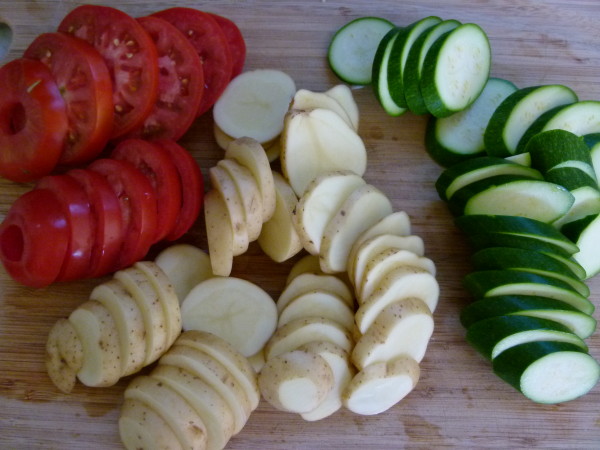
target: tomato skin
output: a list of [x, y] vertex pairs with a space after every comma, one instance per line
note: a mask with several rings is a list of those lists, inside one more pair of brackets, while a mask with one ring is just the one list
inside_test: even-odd
[[88, 168], [104, 176], [112, 188], [119, 201], [123, 220], [123, 228], [124, 236], [115, 270], [127, 267], [138, 261], [145, 256], [154, 241], [158, 219], [156, 195], [149, 179], [132, 164], [128, 162], [107, 158], [101, 158], [91, 163]]
[[204, 72], [205, 86], [205, 91], [197, 116], [202, 114], [210, 109], [223, 92], [231, 78], [233, 64], [230, 49], [223, 31], [215, 19], [209, 13], [186, 7], [174, 7], [154, 13], [153, 15], [168, 21], [181, 31], [190, 41], [202, 59]]
[[150, 113], [157, 98], [158, 86], [158, 65], [156, 48], [150, 37], [136, 20], [124, 12], [112, 7], [86, 4], [77, 7], [65, 16], [59, 25], [58, 31], [71, 34], [86, 41], [96, 48], [103, 57], [111, 75], [113, 83], [114, 125], [111, 138], [117, 138], [140, 126]]
[[89, 267], [96, 224], [92, 219], [89, 201], [84, 191], [76, 181], [67, 175], [48, 175], [40, 179], [36, 184], [35, 189], [46, 189], [52, 191], [58, 198], [70, 228], [67, 251], [61, 270], [56, 281], [68, 281], [80, 279], [86, 277], [89, 272]]
[[103, 276], [113, 271], [116, 266], [120, 251], [124, 238], [123, 220], [119, 201], [106, 178], [92, 170], [82, 169], [71, 169], [66, 174], [77, 181], [88, 197], [92, 219], [96, 225], [87, 277], [92, 278]]
[[126, 137], [138, 137], [146, 139], [159, 139], [163, 138], [177, 140], [187, 131], [194, 121], [204, 93], [204, 74], [200, 57], [188, 39], [176, 28], [168, 22], [158, 17], [148, 16], [137, 19], [151, 37], [155, 44], [158, 52], [159, 81], [158, 90], [158, 97], [152, 111], [141, 126], [128, 133]]
[[37, 288], [45, 287], [56, 280], [67, 252], [68, 240], [70, 229], [65, 215], [58, 199], [54, 193], [46, 189], [34, 189], [19, 197], [12, 205], [0, 227], [0, 259], [7, 271], [14, 280], [26, 286]]
[[56, 32], [40, 34], [24, 52], [24, 57], [39, 60], [48, 66], [66, 103], [69, 124], [59, 163], [72, 165], [89, 161], [98, 155], [103, 149], [112, 133], [113, 119], [112, 83], [108, 69], [103, 59], [96, 49], [84, 41], [63, 33]]
[[244, 39], [240, 29], [233, 21], [226, 17], [218, 15], [213, 13], [209, 13], [216, 21], [223, 31], [228, 43], [232, 58], [232, 72], [231, 79], [242, 73], [246, 57], [246, 47]]
[[49, 69], [41, 62], [18, 57], [0, 68], [0, 141], [0, 176], [16, 182], [29, 182], [49, 173], [54, 169], [60, 157], [68, 126], [68, 122], [65, 103]]
[[159, 211], [154, 242], [164, 239], [172, 230], [176, 223], [182, 203], [182, 186], [177, 167], [169, 153], [161, 146], [151, 142], [138, 139], [128, 139], [119, 143], [111, 154], [111, 158], [128, 162], [132, 164], [147, 177], [156, 195], [157, 207]]
[[184, 235], [194, 224], [198, 217], [202, 207], [204, 194], [204, 183], [202, 174], [199, 166], [196, 161], [188, 151], [177, 143], [170, 140], [162, 140], [155, 142], [166, 150], [170, 155], [177, 168], [181, 182], [182, 189], [181, 206], [175, 226], [172, 230], [166, 237], [167, 240], [174, 241]]

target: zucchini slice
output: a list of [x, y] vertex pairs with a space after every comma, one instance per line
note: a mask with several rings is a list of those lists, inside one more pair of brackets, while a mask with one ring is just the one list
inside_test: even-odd
[[569, 343], [548, 341], [550, 342], [532, 342], [520, 344], [505, 351], [493, 361], [493, 367], [494, 373], [518, 390], [526, 397], [537, 403], [554, 404], [573, 400], [584, 395], [594, 387], [600, 378], [600, 366], [596, 360], [578, 346]]
[[598, 256], [598, 250], [600, 247], [600, 215], [593, 215], [570, 223], [563, 226], [561, 230], [578, 245], [579, 251], [573, 255], [573, 259], [586, 270], [584, 278], [588, 279], [600, 273], [600, 259]]
[[589, 149], [592, 163], [596, 175], [596, 179], [600, 181], [600, 133], [591, 133], [583, 136], [585, 142]]
[[376, 51], [372, 67], [372, 81], [375, 95], [384, 110], [391, 116], [400, 116], [408, 110], [397, 104], [390, 95], [389, 85], [388, 70], [392, 48], [395, 41], [402, 32], [402, 28], [398, 27], [393, 27], [381, 40]]
[[[554, 129], [541, 132], [532, 137], [528, 142], [525, 148], [526, 152], [530, 153], [532, 166], [544, 173], [569, 161], [577, 161], [585, 164], [591, 167], [592, 163], [590, 151], [583, 138], [569, 131], [560, 129]], [[577, 165], [571, 165], [572, 168]]]

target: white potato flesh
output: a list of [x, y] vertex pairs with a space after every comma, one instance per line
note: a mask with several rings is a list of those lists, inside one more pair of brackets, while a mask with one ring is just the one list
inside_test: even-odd
[[68, 393], [72, 391], [77, 379], [77, 373], [80, 369], [83, 363], [83, 347], [75, 329], [71, 323], [66, 319], [59, 319], [53, 326], [48, 335], [46, 344], [45, 363], [47, 372], [54, 385], [63, 392]]
[[181, 307], [184, 330], [198, 330], [212, 333], [227, 341], [244, 356], [250, 356], [261, 350], [275, 330], [277, 323], [277, 309], [274, 301], [266, 291], [254, 284], [243, 279], [232, 277], [215, 277], [200, 283], [190, 292], [183, 302]]
[[322, 237], [326, 226], [335, 215], [349, 195], [358, 187], [367, 184], [362, 177], [352, 171], [331, 171], [318, 176], [308, 185], [305, 192], [299, 200], [294, 215], [294, 222], [304, 248], [311, 254], [318, 255], [320, 251]]
[[[226, 150], [230, 143], [235, 140], [235, 138], [226, 134], [216, 123], [213, 123], [213, 131], [216, 143], [221, 149]], [[269, 155], [272, 148], [277, 148], [279, 141], [279, 134], [278, 136], [268, 141], [264, 142], [259, 142], [263, 147], [267, 153]], [[269, 160], [272, 161], [270, 157]]]
[[420, 367], [416, 361], [408, 357], [401, 357], [391, 361], [375, 363], [368, 366], [357, 373], [347, 386], [343, 394], [343, 403], [345, 407], [356, 414], [365, 415], [375, 415], [386, 411], [398, 403], [412, 391], [418, 382], [420, 375]]
[[351, 330], [354, 324], [354, 310], [340, 297], [331, 293], [320, 291], [313, 291], [299, 295], [291, 300], [285, 308], [279, 313], [278, 328], [296, 319], [311, 317], [321, 317], [336, 321], [346, 329]]
[[346, 84], [338, 84], [325, 92], [325, 94], [335, 99], [342, 107], [350, 119], [352, 126], [355, 130], [359, 129], [360, 118], [359, 109], [351, 90]]
[[280, 313], [288, 304], [291, 300], [303, 294], [315, 291], [330, 293], [338, 296], [344, 300], [352, 308], [354, 308], [354, 297], [352, 292], [348, 285], [337, 276], [329, 274], [318, 274], [306, 272], [294, 277], [289, 284], [284, 289], [277, 300], [277, 308]]
[[296, 195], [282, 175], [273, 171], [276, 195], [276, 207], [273, 216], [266, 222], [262, 225], [262, 229], [258, 238], [258, 242], [261, 248], [270, 258], [276, 262], [282, 262], [289, 259], [301, 251], [303, 247], [293, 222], [293, 213], [298, 202]]
[[335, 98], [325, 93], [311, 91], [307, 89], [299, 89], [295, 94], [290, 105], [290, 109], [303, 110], [307, 111], [317, 108], [321, 108], [331, 110], [337, 114], [350, 126], [357, 132], [357, 129], [344, 108]]
[[204, 211], [207, 237], [212, 273], [217, 276], [229, 276], [231, 272], [233, 264], [233, 234], [232, 223], [224, 201], [216, 191], [212, 190], [205, 194], [203, 207]]
[[181, 243], [172, 245], [161, 251], [155, 259], [155, 263], [163, 270], [173, 285], [180, 303], [194, 286], [208, 278], [213, 276], [210, 258], [205, 251], [193, 245]]
[[264, 350], [262, 350], [249, 357], [248, 356], [248, 360], [254, 369], [256, 373], [260, 372], [264, 366], [265, 362]]
[[325, 359], [319, 355], [307, 351], [295, 350], [268, 359], [259, 376], [259, 386], [263, 398], [275, 408], [286, 412], [307, 413], [318, 407], [325, 399], [334, 386], [334, 376], [331, 368]]
[[296, 261], [290, 270], [286, 279], [286, 287], [297, 276], [304, 273], [323, 274], [320, 267], [319, 259], [317, 255], [308, 254]]

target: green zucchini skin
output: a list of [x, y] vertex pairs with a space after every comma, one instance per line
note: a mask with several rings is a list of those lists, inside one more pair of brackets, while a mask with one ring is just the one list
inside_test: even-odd
[[532, 137], [528, 142], [524, 151], [530, 153], [532, 166], [544, 173], [545, 173], [562, 163], [566, 161], [578, 161], [592, 166], [592, 162], [589, 149], [585, 142], [584, 138], [576, 135], [570, 131], [559, 129], [555, 129], [541, 132]]
[[389, 91], [388, 68], [391, 50], [394, 42], [402, 31], [402, 27], [394, 27], [382, 38], [377, 48], [374, 58], [372, 69], [372, 85], [375, 96], [382, 107], [387, 114], [394, 117], [399, 116], [405, 113], [408, 110], [396, 104], [391, 97]]
[[600, 214], [594, 214], [566, 224], [561, 228], [562, 232], [576, 243], [580, 249], [578, 252], [573, 255], [573, 259], [584, 268], [585, 272], [584, 279], [589, 279], [600, 273], [600, 259], [598, 256], [598, 250], [600, 247]]

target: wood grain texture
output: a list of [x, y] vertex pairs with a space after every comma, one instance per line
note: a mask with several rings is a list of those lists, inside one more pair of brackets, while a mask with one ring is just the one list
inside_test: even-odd
[[[344, 410], [321, 422], [309, 423], [292, 414], [283, 414], [262, 403], [242, 432], [230, 441], [228, 449], [245, 449], [552, 448], [600, 449], [600, 385], [580, 400], [548, 407], [531, 403], [491, 373], [490, 366], [466, 344], [457, 314], [469, 300], [460, 280], [468, 271], [469, 249], [433, 188], [441, 169], [428, 158], [422, 142], [426, 118], [407, 114], [398, 118], [387, 117], [368, 88], [354, 90], [361, 112], [360, 132], [370, 153], [366, 179], [388, 194], [397, 210], [405, 210], [412, 219], [414, 231], [425, 239], [427, 256], [436, 262], [442, 297], [435, 315], [435, 331], [422, 367], [422, 377], [416, 389], [392, 410], [378, 416], [361, 417]], [[351, 19], [366, 15], [383, 16], [401, 26], [431, 14], [480, 24], [490, 37], [493, 54], [492, 75], [511, 80], [520, 87], [558, 82], [572, 87], [582, 99], [600, 99], [600, 6], [596, 0], [518, 0], [412, 1], [408, 0], [213, 1], [106, 0], [90, 2], [116, 6], [137, 17], [175, 5], [191, 6], [227, 16], [237, 22], [247, 40], [248, 50], [246, 69], [273, 68], [287, 71], [301, 88], [324, 91], [338, 82], [326, 64], [326, 49], [333, 32]], [[0, 449], [121, 449], [117, 429], [117, 417], [127, 379], [112, 388], [94, 389], [77, 386], [71, 395], [62, 394], [53, 387], [44, 370], [43, 357], [46, 336], [53, 323], [84, 301], [99, 280], [65, 283], [34, 291], [15, 284], [2, 269], [0, 273]], [[80, 2], [55, 0], [36, 1], [4, 0], [0, 4], [0, 15], [13, 26], [15, 39], [6, 60], [18, 57], [39, 32], [53, 31], [62, 17]], [[271, 263], [254, 242], [247, 253], [234, 259], [234, 274], [259, 284], [277, 298], [293, 260], [281, 265]], [[223, 156], [212, 138], [212, 118], [206, 113], [181, 141], [199, 161], [204, 173]], [[0, 219], [4, 217], [12, 202], [32, 185], [18, 185], [0, 179]], [[207, 249], [202, 218], [183, 240]], [[592, 301], [600, 307], [600, 278], [589, 281]], [[593, 356], [600, 359], [600, 331], [588, 340]]]

